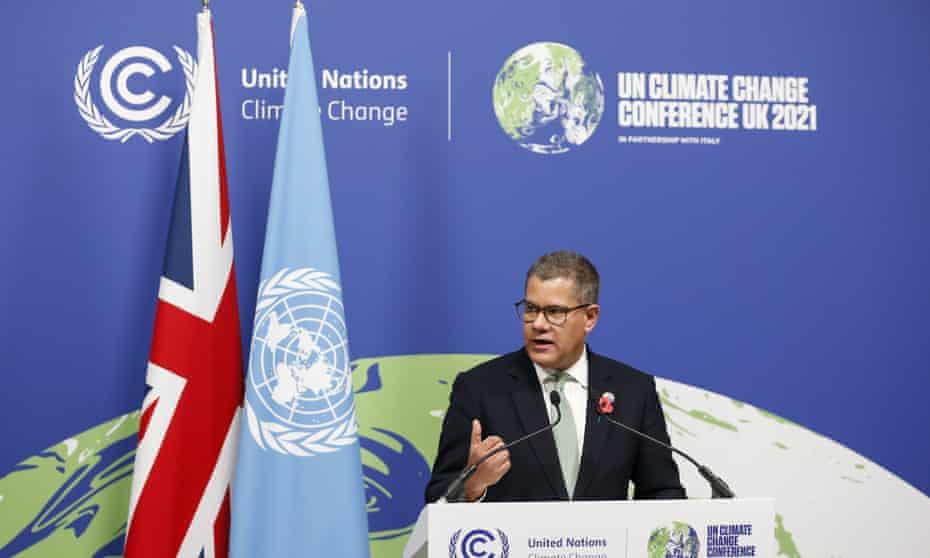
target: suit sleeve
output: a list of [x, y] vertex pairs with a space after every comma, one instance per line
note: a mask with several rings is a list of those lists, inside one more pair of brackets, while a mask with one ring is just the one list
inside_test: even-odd
[[436, 457], [431, 476], [425, 491], [425, 502], [430, 503], [436, 501], [444, 494], [448, 486], [461, 472], [467, 464], [471, 432], [471, 421], [476, 418], [480, 419], [478, 397], [466, 385], [463, 374], [458, 374], [451, 391], [449, 407], [444, 418]]
[[[671, 499], [686, 498], [686, 493], [681, 484], [677, 466], [669, 450], [646, 440], [641, 440], [631, 480], [635, 483], [634, 499]], [[656, 392], [654, 379], [650, 376], [644, 407], [641, 431], [668, 444], [670, 440], [661, 406]]]

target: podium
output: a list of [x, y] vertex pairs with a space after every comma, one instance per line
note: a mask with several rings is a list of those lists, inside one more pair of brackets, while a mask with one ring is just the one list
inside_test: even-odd
[[774, 558], [775, 502], [771, 499], [710, 499], [706, 500], [685, 500], [590, 502], [462, 503], [430, 504], [423, 509], [403, 553], [404, 558], [682, 558], [751, 557]]

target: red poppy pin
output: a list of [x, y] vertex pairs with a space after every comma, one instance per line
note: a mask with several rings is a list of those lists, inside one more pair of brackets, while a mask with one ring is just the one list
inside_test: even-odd
[[598, 401], [598, 411], [602, 414], [612, 414], [614, 410], [614, 405], [615, 397], [613, 393], [609, 392], [604, 392], [600, 397]]

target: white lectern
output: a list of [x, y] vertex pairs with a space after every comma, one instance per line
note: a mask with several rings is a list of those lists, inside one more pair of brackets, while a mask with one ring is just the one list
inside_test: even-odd
[[694, 500], [595, 502], [459, 503], [431, 504], [423, 509], [403, 554], [404, 558], [646, 558], [671, 556], [685, 558], [750, 557], [774, 558], [774, 503], [772, 499], [712, 499]]

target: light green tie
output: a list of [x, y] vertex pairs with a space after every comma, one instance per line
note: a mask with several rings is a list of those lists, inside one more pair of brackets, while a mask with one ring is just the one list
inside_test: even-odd
[[580, 465], [576, 427], [571, 408], [566, 397], [564, 389], [565, 384], [570, 381], [575, 381], [572, 376], [563, 372], [556, 372], [545, 379], [545, 383], [555, 383], [555, 389], [561, 397], [560, 407], [563, 417], [553, 430], [554, 438], [565, 484], [569, 498], [573, 497], [574, 490]]

